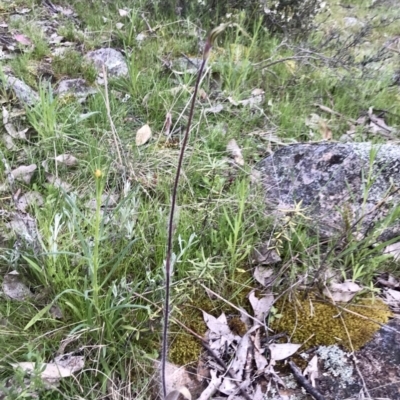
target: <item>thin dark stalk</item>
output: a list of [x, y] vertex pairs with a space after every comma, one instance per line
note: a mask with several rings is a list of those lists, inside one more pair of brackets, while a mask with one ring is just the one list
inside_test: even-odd
[[204, 53], [203, 60], [197, 75], [195, 87], [193, 94], [186, 131], [182, 142], [174, 184], [171, 197], [171, 206], [168, 227], [168, 235], [166, 259], [165, 274], [165, 293], [164, 316], [164, 321], [162, 341], [161, 370], [161, 375], [163, 395], [164, 399], [165, 399], [167, 395], [166, 368], [168, 343], [167, 338], [169, 321], [170, 305], [170, 293], [171, 271], [171, 264], [174, 228], [173, 227], [177, 195], [177, 191], [185, 152], [190, 134], [190, 130], [199, 86], [205, 65], [207, 61], [209, 49], [211, 48], [210, 39], [208, 39]]
[[203, 60], [198, 72], [187, 124], [186, 131], [182, 142], [175, 179], [171, 197], [171, 206], [168, 227], [168, 234], [166, 258], [165, 277], [165, 292], [164, 315], [164, 321], [162, 341], [161, 368], [161, 375], [163, 398], [166, 399], [167, 395], [166, 369], [167, 357], [167, 347], [168, 343], [167, 338], [169, 322], [170, 306], [170, 293], [171, 271], [171, 263], [173, 242], [174, 224], [174, 218], [179, 180], [181, 173], [184, 155], [190, 134], [190, 130], [199, 87], [204, 69], [211, 49], [216, 38], [230, 24], [222, 24], [211, 31], [206, 41], [203, 53]]

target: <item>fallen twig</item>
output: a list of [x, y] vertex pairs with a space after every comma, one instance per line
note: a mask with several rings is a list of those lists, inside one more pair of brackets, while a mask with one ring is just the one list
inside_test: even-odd
[[323, 111], [339, 117], [346, 120], [351, 123], [353, 124], [357, 124], [357, 121], [351, 118], [349, 118], [338, 112], [333, 110], [330, 108], [321, 104], [315, 103], [313, 105], [319, 108]]
[[297, 365], [292, 361], [289, 361], [289, 365], [294, 376], [298, 383], [311, 395], [317, 400], [325, 400], [325, 397], [315, 389], [312, 385], [303, 375], [301, 371]]

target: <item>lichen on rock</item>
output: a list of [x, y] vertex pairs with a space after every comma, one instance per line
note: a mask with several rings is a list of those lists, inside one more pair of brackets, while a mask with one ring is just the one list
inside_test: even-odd
[[376, 145], [369, 143], [319, 143], [315, 144], [295, 144], [280, 149], [262, 161], [258, 167], [264, 187], [267, 208], [279, 217], [277, 210], [281, 208], [292, 208], [299, 202], [316, 223], [312, 226], [324, 237], [331, 237], [342, 233], [347, 227], [352, 227], [355, 233], [363, 235], [375, 230], [380, 240], [385, 241], [400, 235], [400, 224], [398, 220], [389, 221], [396, 218], [400, 199], [400, 191], [395, 188], [400, 188], [400, 147], [392, 144]]

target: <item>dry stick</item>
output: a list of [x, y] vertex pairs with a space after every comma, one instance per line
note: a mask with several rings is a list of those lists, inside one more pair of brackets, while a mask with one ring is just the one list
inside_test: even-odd
[[177, 191], [184, 155], [190, 132], [191, 121], [192, 121], [195, 103], [200, 80], [207, 59], [204, 58], [198, 73], [193, 97], [189, 115], [188, 123], [181, 147], [174, 184], [172, 191], [171, 203], [171, 207], [168, 226], [168, 236], [166, 260], [165, 273], [165, 291], [166, 289], [165, 297], [164, 320], [163, 333], [162, 342], [163, 340], [161, 367], [161, 372], [163, 395], [165, 399], [167, 395], [166, 369], [167, 349], [167, 340], [170, 306], [170, 287], [171, 269], [172, 247], [174, 218], [177, 195]]
[[303, 375], [301, 371], [297, 365], [292, 361], [289, 361], [289, 365], [294, 376], [298, 383], [311, 395], [317, 400], [325, 400], [325, 397], [316, 390], [312, 385]]
[[198, 72], [190, 110], [186, 130], [181, 147], [175, 179], [171, 197], [171, 206], [169, 218], [167, 248], [165, 268], [165, 296], [164, 317], [164, 321], [162, 341], [161, 368], [161, 376], [163, 395], [165, 400], [167, 393], [166, 371], [167, 353], [167, 339], [170, 308], [170, 292], [171, 266], [174, 218], [179, 180], [181, 172], [184, 155], [189, 137], [191, 124], [199, 86], [202, 74], [215, 38], [225, 29], [225, 26], [221, 26], [212, 30], [206, 42], [203, 54], [203, 60]]

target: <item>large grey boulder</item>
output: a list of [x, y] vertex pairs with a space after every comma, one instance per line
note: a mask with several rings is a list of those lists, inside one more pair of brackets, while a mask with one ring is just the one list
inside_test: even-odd
[[395, 213], [396, 208], [400, 203], [400, 146], [391, 144], [375, 145], [368, 143], [319, 143], [315, 144], [295, 144], [280, 149], [262, 161], [258, 166], [265, 191], [267, 207], [273, 215], [283, 215], [300, 203], [304, 213], [310, 218], [309, 223], [323, 237], [339, 236], [349, 229], [360, 238], [376, 229], [380, 240], [385, 241], [400, 235], [400, 223], [395, 220], [389, 227], [379, 223]]

